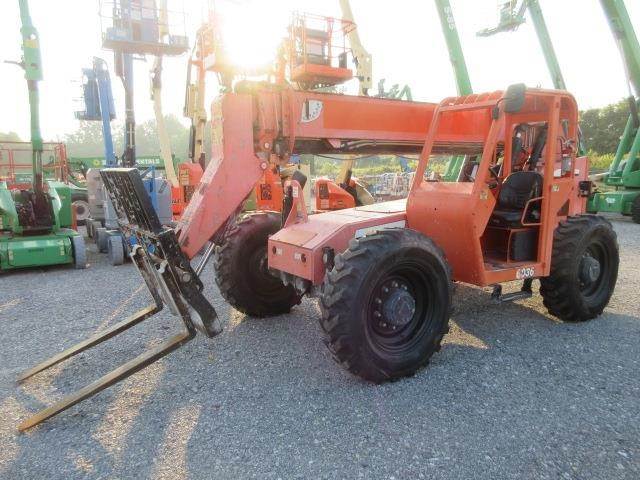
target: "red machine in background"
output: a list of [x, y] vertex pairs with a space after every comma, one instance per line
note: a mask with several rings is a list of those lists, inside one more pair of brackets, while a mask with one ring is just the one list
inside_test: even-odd
[[181, 216], [192, 197], [194, 192], [202, 177], [203, 171], [199, 163], [183, 163], [178, 166], [178, 177], [179, 187], [172, 187], [172, 210], [174, 217], [178, 218]]
[[[315, 201], [316, 210], [321, 211], [337, 210], [347, 208], [351, 208], [356, 206], [356, 200], [354, 195], [341, 186], [330, 180], [325, 178], [316, 179], [315, 186]], [[351, 189], [355, 189], [356, 185], [355, 181], [351, 180], [349, 186]]]
[[[30, 142], [20, 142], [2, 141], [0, 145], [0, 181], [6, 181], [9, 189], [29, 189], [32, 184], [32, 147]], [[69, 168], [66, 147], [63, 143], [53, 143], [49, 142], [43, 144], [43, 178], [51, 180], [55, 180], [67, 183], [69, 179]]]
[[369, 205], [375, 203], [375, 199], [367, 189], [363, 183], [352, 177], [351, 169], [349, 166], [346, 175], [339, 175], [335, 182], [326, 178], [320, 178], [315, 181], [315, 210], [319, 212], [322, 211], [330, 211], [359, 206]]
[[280, 173], [274, 168], [270, 168], [265, 171], [261, 180], [256, 184], [254, 189], [256, 200], [256, 210], [271, 211], [280, 211], [282, 208], [282, 203], [284, 195], [283, 190], [283, 183]]
[[290, 80], [297, 83], [304, 89], [313, 89], [323, 87], [329, 87], [341, 84], [353, 78], [353, 72], [348, 66], [348, 55], [353, 52], [347, 42], [347, 35], [357, 28], [354, 23], [347, 20], [315, 15], [295, 13], [289, 28], [288, 57]]

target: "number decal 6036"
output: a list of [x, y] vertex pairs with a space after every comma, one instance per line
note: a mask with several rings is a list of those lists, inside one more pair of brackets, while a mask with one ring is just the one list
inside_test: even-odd
[[535, 276], [535, 268], [531, 267], [525, 267], [517, 270], [516, 275], [516, 279], [522, 279], [531, 278]]

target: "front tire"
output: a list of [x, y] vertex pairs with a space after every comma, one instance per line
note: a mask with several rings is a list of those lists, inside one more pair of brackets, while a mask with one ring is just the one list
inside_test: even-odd
[[335, 360], [353, 374], [377, 383], [411, 375], [426, 365], [433, 354], [439, 350], [443, 337], [447, 333], [452, 301], [452, 286], [451, 271], [442, 251], [431, 239], [411, 229], [390, 229], [350, 241], [348, 250], [336, 257], [335, 266], [325, 277], [320, 305], [322, 314], [320, 324], [325, 333], [325, 343]]
[[619, 253], [616, 234], [609, 222], [602, 217], [595, 215], [582, 215], [569, 218], [558, 226], [555, 232], [550, 275], [540, 279], [540, 292], [548, 312], [564, 321], [579, 322], [593, 319], [601, 314], [609, 301], [616, 284], [619, 264]]
[[300, 303], [301, 297], [292, 286], [285, 286], [280, 280], [269, 273], [267, 261], [268, 237], [278, 231], [281, 227], [280, 214], [273, 212], [260, 212], [246, 215], [232, 225], [216, 249], [214, 260], [215, 272], [215, 280], [223, 297], [236, 309], [245, 314], [256, 317], [265, 317], [288, 313], [292, 307]]

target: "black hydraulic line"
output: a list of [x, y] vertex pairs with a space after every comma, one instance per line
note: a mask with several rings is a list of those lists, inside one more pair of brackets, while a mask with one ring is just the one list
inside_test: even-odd
[[542, 155], [543, 150], [547, 140], [548, 130], [546, 126], [542, 129], [541, 129], [536, 139], [531, 155], [529, 159], [530, 170], [534, 171]]

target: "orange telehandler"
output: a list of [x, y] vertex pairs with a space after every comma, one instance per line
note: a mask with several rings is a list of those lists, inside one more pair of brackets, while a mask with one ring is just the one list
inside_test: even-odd
[[[306, 295], [319, 295], [325, 340], [332, 355], [349, 371], [375, 383], [412, 374], [436, 352], [448, 327], [454, 281], [494, 287], [494, 300], [501, 302], [532, 296], [532, 281], [539, 278], [543, 300], [550, 313], [566, 321], [583, 321], [598, 316], [607, 304], [615, 286], [619, 259], [616, 237], [611, 225], [601, 217], [583, 214], [591, 188], [586, 157], [576, 158], [578, 109], [574, 99], [568, 92], [510, 87], [507, 91], [448, 98], [437, 104], [340, 95], [292, 89], [281, 70], [279, 80], [269, 83], [240, 82], [212, 104], [213, 144], [211, 160], [176, 229], [160, 224], [136, 169], [105, 169], [101, 173], [125, 235], [133, 238], [131, 256], [153, 297], [153, 303], [128, 319], [32, 368], [20, 377], [22, 381], [143, 321], [166, 306], [183, 321], [185, 330], [21, 423], [20, 430], [30, 428], [142, 369], [192, 339], [198, 330], [211, 338], [223, 330], [213, 305], [203, 296], [199, 275], [208, 259], [215, 254], [216, 281], [224, 298], [235, 308], [254, 317], [288, 313]], [[282, 213], [263, 212], [237, 217], [243, 200], [270, 165], [285, 165], [294, 153], [361, 154], [372, 153], [421, 154], [408, 199], [308, 216], [301, 191], [305, 178], [295, 174], [285, 185]], [[287, 58], [292, 76], [314, 73], [325, 82], [344, 78], [342, 51], [332, 55], [327, 35], [315, 31], [299, 33], [313, 36], [313, 49], [293, 31]], [[465, 181], [453, 183], [426, 180], [432, 155], [465, 156]], [[520, 292], [503, 295], [500, 284], [516, 280], [523, 282]], [[204, 249], [196, 266], [190, 263]]]

